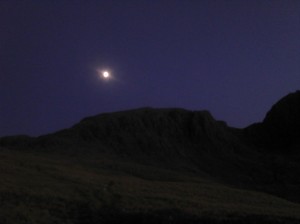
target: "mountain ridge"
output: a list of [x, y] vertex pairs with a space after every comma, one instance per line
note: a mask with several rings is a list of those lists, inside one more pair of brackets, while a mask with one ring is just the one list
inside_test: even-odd
[[82, 119], [79, 123], [69, 128], [51, 134], [33, 138], [24, 136], [10, 137], [0, 139], [0, 145], [8, 148], [19, 149], [33, 149], [50, 151], [59, 149], [65, 151], [70, 151], [78, 153], [99, 152], [112, 154], [122, 158], [126, 157], [137, 161], [163, 167], [182, 169], [186, 170], [210, 172], [217, 174], [217, 170], [222, 168], [209, 170], [211, 160], [215, 167], [221, 167], [232, 170], [235, 169], [235, 163], [242, 163], [247, 161], [239, 155], [248, 152], [249, 156], [253, 156], [249, 149], [241, 144], [238, 138], [224, 122], [216, 121], [208, 111], [190, 111], [182, 109], [161, 109], [143, 108], [119, 112], [102, 114]]
[[[86, 154], [101, 153], [111, 154], [120, 158], [128, 158], [137, 162], [149, 164], [166, 168], [177, 169], [206, 173], [221, 180], [225, 180], [236, 184], [245, 183], [250, 184], [253, 179], [257, 182], [271, 181], [278, 178], [277, 171], [269, 171], [270, 167], [284, 167], [282, 173], [287, 177], [280, 177], [286, 181], [292, 181], [296, 175], [290, 175], [290, 168], [286, 168], [282, 163], [286, 163], [286, 159], [278, 159], [287, 157], [290, 162], [292, 157], [299, 158], [299, 150], [290, 156], [289, 150], [278, 149], [274, 143], [279, 139], [277, 135], [273, 143], [274, 134], [279, 134], [274, 131], [272, 125], [272, 117], [276, 117], [279, 109], [283, 115], [286, 108], [296, 108], [289, 122], [293, 124], [293, 119], [298, 119], [299, 99], [300, 91], [289, 94], [277, 102], [267, 114], [265, 119], [260, 123], [254, 124], [244, 129], [233, 128], [228, 126], [225, 122], [215, 120], [208, 110], [191, 111], [180, 108], [165, 108], [155, 109], [149, 107], [103, 114], [87, 117], [71, 127], [50, 134], [37, 137], [17, 136], [0, 138], [0, 146], [12, 149], [46, 151], [50, 152]], [[293, 130], [299, 128], [300, 124], [296, 122]], [[294, 160], [291, 166], [296, 167]]]
[[[186, 220], [193, 214], [203, 218], [206, 211], [210, 212], [208, 223], [231, 223], [231, 221], [250, 223], [259, 223], [263, 214], [263, 220], [273, 220], [266, 223], [299, 223], [300, 183], [300, 156], [298, 143], [300, 91], [282, 97], [270, 110], [263, 121], [243, 129], [229, 127], [224, 121], [218, 121], [207, 111], [192, 111], [176, 108], [165, 108], [161, 109], [145, 108], [102, 114], [85, 118], [71, 127], [50, 134], [37, 137], [21, 136], [0, 137], [0, 170], [5, 184], [0, 189], [0, 199], [11, 207], [0, 207], [8, 214], [14, 212], [7, 223], [17, 223], [20, 213], [29, 220], [21, 223], [32, 223], [31, 220], [42, 220], [46, 223], [51, 223], [51, 219], [57, 219], [61, 223], [68, 223], [66, 217], [74, 223], [99, 223], [99, 219], [110, 219], [116, 215], [122, 221], [129, 213], [121, 209], [127, 208], [132, 216], [131, 220], [137, 217], [155, 216], [159, 220], [174, 216], [174, 212], [163, 213], [165, 208], [184, 214], [181, 220]], [[215, 214], [219, 214], [225, 221], [215, 219]], [[19, 201], [14, 198], [22, 199], [22, 209], [19, 208]], [[0, 220], [7, 220], [6, 216], [0, 215]], [[155, 212], [165, 214], [158, 217]], [[175, 223], [171, 220], [165, 223]]]

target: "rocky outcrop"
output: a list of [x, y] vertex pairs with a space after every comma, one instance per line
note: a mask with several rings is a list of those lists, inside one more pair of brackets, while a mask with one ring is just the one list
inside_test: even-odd
[[57, 144], [82, 146], [86, 148], [98, 148], [96, 150], [112, 152], [119, 154], [135, 156], [142, 155], [165, 157], [186, 157], [205, 152], [228, 153], [233, 150], [241, 148], [238, 138], [233, 134], [224, 122], [216, 121], [208, 111], [189, 111], [182, 109], [161, 109], [143, 108], [139, 109], [112, 113], [102, 114], [84, 119], [70, 129], [66, 129], [50, 135], [39, 137], [36, 142], [45, 146]]
[[259, 146], [271, 149], [275, 149], [283, 151], [287, 151], [294, 150], [300, 147], [300, 91], [295, 91], [297, 92], [291, 93], [284, 97], [275, 104], [267, 114], [265, 118], [262, 123], [254, 124], [244, 130], [249, 139], [255, 144]]
[[280, 147], [284, 147], [293, 148], [299, 146], [300, 140], [300, 91], [290, 94], [283, 98], [277, 103], [273, 106], [271, 110], [267, 113], [266, 117], [263, 122], [264, 129], [270, 133], [270, 137], [269, 142], [272, 145], [276, 145]]

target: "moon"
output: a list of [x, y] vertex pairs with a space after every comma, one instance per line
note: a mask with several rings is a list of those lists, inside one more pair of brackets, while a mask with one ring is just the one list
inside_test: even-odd
[[110, 73], [107, 71], [103, 71], [102, 73], [102, 77], [105, 79], [109, 79], [110, 77]]
[[115, 80], [114, 74], [112, 70], [108, 68], [104, 69], [102, 68], [98, 68], [97, 67], [96, 72], [98, 79], [100, 79], [102, 81], [106, 83], [106, 82], [110, 82]]

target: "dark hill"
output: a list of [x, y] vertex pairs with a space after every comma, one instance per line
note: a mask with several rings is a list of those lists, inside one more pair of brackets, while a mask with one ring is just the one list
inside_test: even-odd
[[[25, 149], [28, 148], [35, 148], [39, 150], [56, 150], [70, 151], [78, 153], [92, 153], [96, 152], [107, 153], [123, 158], [129, 158], [135, 161], [167, 168], [186, 170], [203, 173], [211, 176], [234, 181], [239, 180], [249, 181], [249, 176], [244, 172], [252, 170], [258, 173], [261, 166], [260, 162], [253, 162], [255, 157], [255, 153], [242, 143], [238, 137], [234, 134], [235, 130], [229, 127], [223, 122], [215, 120], [208, 111], [189, 111], [182, 109], [159, 109], [143, 108], [134, 110], [103, 114], [84, 119], [73, 127], [48, 135], [32, 138], [22, 136], [2, 138], [0, 144], [9, 148]], [[247, 166], [242, 166], [242, 164], [247, 164]]]
[[191, 147], [198, 151], [218, 151], [235, 149], [240, 147], [238, 140], [229, 127], [223, 122], [217, 121], [206, 111], [189, 111], [182, 109], [159, 109], [144, 108], [140, 109], [104, 114], [86, 118], [70, 128], [51, 134], [34, 138], [26, 136], [18, 136], [6, 137], [1, 139], [1, 144], [7, 146], [15, 146], [18, 148], [26, 148], [26, 144], [32, 147], [52, 148], [50, 147], [60, 145], [67, 147], [82, 146], [96, 147], [100, 151], [108, 151], [117, 153], [133, 155], [140, 154], [147, 154], [151, 155], [162, 154], [170, 155], [172, 154], [183, 155], [187, 152], [183, 149]]
[[144, 220], [138, 223], [147, 223], [148, 217], [154, 219], [148, 223], [181, 223], [193, 218], [190, 223], [198, 223], [204, 218], [209, 217], [204, 223], [299, 223], [300, 181], [299, 149], [300, 129], [299, 115], [300, 109], [299, 103], [300, 91], [285, 97], [273, 106], [262, 123], [257, 123], [243, 130], [228, 127], [225, 122], [215, 120], [208, 111], [189, 111], [182, 109], [157, 109], [147, 108], [103, 114], [86, 118], [70, 128], [39, 137], [15, 136], [0, 138], [0, 170], [2, 181], [0, 189], [1, 208], [0, 223], [118, 223], [127, 218], [131, 223], [139, 217]]
[[295, 91], [297, 92], [291, 93], [284, 97], [275, 104], [267, 114], [265, 118], [262, 123], [255, 124], [245, 129], [245, 132], [248, 136], [252, 142], [258, 146], [274, 150], [275, 149], [283, 152], [285, 151], [298, 150], [300, 146], [300, 91]]
[[[72, 127], [55, 133], [34, 138], [23, 136], [0, 138], [0, 146], [12, 149], [24, 150], [26, 149], [44, 151], [83, 154], [104, 153], [116, 156], [118, 158], [126, 158], [138, 163], [154, 165], [160, 167], [194, 172], [230, 183], [241, 185], [255, 185], [259, 183], [268, 183], [276, 181], [283, 182], [289, 182], [294, 181], [299, 169], [296, 161], [287, 160], [280, 155], [271, 153], [263, 148], [274, 149], [281, 148], [285, 150], [298, 147], [300, 138], [299, 109], [299, 99], [300, 91], [285, 97], [273, 106], [262, 123], [255, 124], [243, 130], [228, 127], [225, 122], [216, 121], [208, 111], [189, 111], [182, 109], [160, 109], [144, 108], [133, 110], [102, 114], [84, 119]], [[292, 168], [296, 172], [289, 172]]]
[[78, 144], [104, 146], [104, 148], [99, 147], [99, 151], [105, 148], [114, 149], [117, 153], [121, 153], [131, 155], [143, 154], [150, 155], [162, 155], [169, 156], [173, 155], [185, 156], [188, 148], [194, 148], [195, 152], [206, 151], [214, 151], [231, 150], [239, 146], [237, 139], [230, 131], [224, 122], [218, 122], [206, 111], [189, 111], [181, 109], [158, 109], [145, 108], [135, 110], [104, 114], [84, 119], [78, 124], [69, 129], [64, 130], [53, 135], [41, 137], [45, 139], [52, 137], [67, 139]]

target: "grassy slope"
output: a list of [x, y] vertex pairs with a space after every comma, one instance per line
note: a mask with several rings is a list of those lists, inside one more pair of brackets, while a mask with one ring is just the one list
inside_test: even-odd
[[271, 217], [275, 220], [284, 218], [292, 218], [300, 221], [300, 205], [263, 193], [238, 189], [223, 185], [207, 178], [202, 178], [189, 174], [139, 165], [102, 155], [80, 156], [40, 154], [27, 152], [0, 150], [0, 174], [1, 178], [0, 193], [0, 223], [99, 223], [105, 214], [130, 213], [152, 213], [159, 210], [166, 211], [178, 211], [199, 217], [215, 217], [219, 219], [231, 217], [241, 217], [258, 216]]

